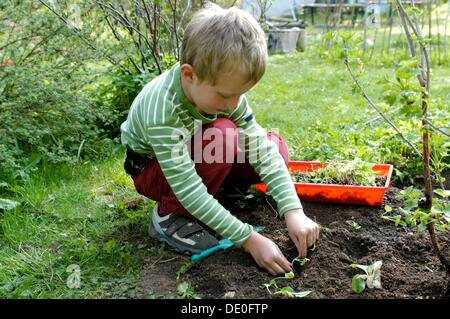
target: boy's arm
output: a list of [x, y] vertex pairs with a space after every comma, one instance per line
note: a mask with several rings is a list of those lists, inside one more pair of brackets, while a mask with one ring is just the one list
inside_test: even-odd
[[[276, 145], [267, 139], [267, 134], [256, 122], [246, 101], [245, 96], [243, 96], [237, 109], [231, 115], [240, 131], [240, 134], [245, 137], [244, 148], [246, 156], [267, 187], [269, 191], [277, 203], [280, 216], [284, 216], [288, 229], [289, 234], [298, 249], [299, 255], [302, 258], [306, 257], [307, 248], [313, 245], [319, 236], [319, 229], [317, 224], [310, 219], [303, 213], [303, 209], [295, 189], [289, 173]], [[280, 274], [286, 271], [291, 265], [284, 257], [281, 252], [273, 247], [274, 243], [270, 244], [254, 231], [243, 246], [246, 251], [250, 252], [257, 263], [268, 270], [271, 274]], [[264, 246], [269, 248], [264, 250]]]
[[224, 237], [234, 242], [237, 246], [241, 246], [245, 242], [252, 232], [252, 228], [249, 224], [244, 223], [234, 216], [227, 210], [211, 195], [207, 192], [207, 188], [203, 183], [201, 177], [197, 174], [194, 163], [191, 158], [186, 145], [187, 139], [191, 137], [181, 127], [162, 125], [150, 127], [148, 136], [159, 164], [171, 188], [179, 201], [193, 216]]
[[235, 122], [239, 130], [240, 141], [246, 157], [254, 168], [256, 172], [267, 186], [268, 190], [277, 203], [279, 213], [281, 218], [287, 211], [295, 209], [302, 209], [302, 206], [294, 187], [293, 183], [283, 159], [279, 152], [275, 143], [267, 139], [267, 134], [263, 128], [257, 123], [253, 116], [251, 109], [248, 105], [245, 96], [242, 96], [239, 106], [231, 115], [231, 119]]

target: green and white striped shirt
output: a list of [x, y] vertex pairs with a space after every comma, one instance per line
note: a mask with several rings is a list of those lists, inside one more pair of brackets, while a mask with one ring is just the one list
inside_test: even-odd
[[180, 79], [180, 66], [179, 62], [170, 69], [148, 83], [137, 96], [131, 106], [127, 120], [121, 126], [121, 135], [122, 143], [139, 153], [148, 154], [150, 158], [156, 157], [165, 176], [174, 193], [182, 205], [196, 218], [224, 237], [229, 239], [238, 246], [242, 245], [251, 234], [252, 228], [249, 224], [242, 222], [228, 211], [209, 193], [195, 169], [195, 165], [189, 153], [187, 144], [201, 125], [210, 123], [219, 117], [224, 117], [233, 121], [237, 126], [240, 138], [244, 141], [240, 147], [267, 187], [277, 204], [280, 216], [289, 210], [302, 207], [286, 167], [275, 143], [267, 139], [266, 133], [252, 116], [252, 112], [244, 95], [240, 99], [236, 109], [214, 115], [204, 116], [198, 112], [185, 96], [182, 89]]

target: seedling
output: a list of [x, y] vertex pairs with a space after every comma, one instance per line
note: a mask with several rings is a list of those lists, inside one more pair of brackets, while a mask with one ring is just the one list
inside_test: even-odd
[[362, 227], [359, 224], [352, 220], [346, 220], [346, 223], [351, 226], [355, 228], [355, 229], [359, 229]]
[[[313, 291], [309, 291], [295, 292], [294, 289], [290, 286], [286, 286], [282, 288], [279, 288], [276, 281], [279, 279], [293, 279], [295, 275], [294, 274], [293, 272], [288, 272], [290, 273], [285, 273], [283, 277], [277, 277], [273, 279], [268, 283], [263, 284], [261, 287], [266, 289], [270, 295], [275, 295], [280, 294], [288, 297], [292, 297], [301, 298], [306, 296], [312, 292]], [[275, 288], [275, 293], [270, 290], [271, 286]]]
[[330, 228], [324, 227], [319, 226], [321, 230], [322, 239], [323, 238], [325, 238], [332, 232]]
[[296, 261], [300, 263], [300, 266], [303, 266], [309, 261], [311, 260], [307, 258], [302, 258], [302, 259], [298, 257], [297, 257], [293, 259], [291, 263], [293, 264]]
[[381, 275], [380, 269], [382, 265], [382, 261], [376, 261], [371, 265], [367, 266], [358, 264], [351, 264], [349, 267], [362, 269], [367, 274], [358, 274], [353, 277], [352, 282], [352, 287], [353, 291], [357, 293], [361, 293], [365, 288], [367, 284], [367, 288], [381, 288], [380, 273]]

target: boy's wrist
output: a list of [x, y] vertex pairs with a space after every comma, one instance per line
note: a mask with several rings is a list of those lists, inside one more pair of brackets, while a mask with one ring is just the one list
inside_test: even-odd
[[288, 211], [283, 214], [285, 215], [283, 215], [285, 219], [288, 218], [290, 218], [290, 216], [299, 214], [301, 215], [305, 215], [303, 209], [304, 208], [296, 208], [298, 209], [293, 209]]

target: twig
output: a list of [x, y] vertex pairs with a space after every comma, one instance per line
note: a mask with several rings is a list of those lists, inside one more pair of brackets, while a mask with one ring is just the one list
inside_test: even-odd
[[[364, 126], [366, 126], [380, 119], [381, 118], [383, 117], [380, 116], [378, 116], [374, 118], [367, 121], [368, 122], [363, 123]], [[401, 108], [397, 108], [386, 112], [386, 114], [394, 113], [395, 112], [399, 110]]]
[[[95, 51], [97, 51], [101, 52], [106, 59], [112, 64], [117, 65], [123, 70], [129, 74], [130, 74], [130, 72], [120, 64], [112, 57], [107, 54], [107, 53], [100, 49], [96, 46], [88, 39], [82, 34], [80, 29], [75, 26], [71, 26], [71, 29], [79, 36], [82, 41], [86, 43], [89, 47]], [[68, 26], [69, 26], [69, 24], [66, 19], [65, 19], [57, 12], [50, 6], [45, 2], [41, 0], [39, 0], [40, 3], [46, 7], [56, 15], [62, 22]]]
[[278, 213], [273, 207], [270, 203], [267, 198], [267, 196], [264, 196], [265, 199], [267, 203], [273, 211], [275, 213], [275, 217], [279, 216], [278, 215]]
[[450, 135], [447, 133], [443, 131], [430, 122], [428, 119], [424, 118], [423, 120], [432, 128], [442, 134], [448, 137], [450, 137]]
[[347, 58], [344, 62], [348, 70], [354, 81], [357, 85], [361, 91], [363, 95], [369, 103], [380, 115], [402, 138], [403, 140], [407, 142], [409, 146], [411, 146], [421, 159], [422, 159], [422, 154], [417, 149], [400, 131], [383, 113], [372, 101], [368, 95], [365, 92], [354, 75], [348, 63]]

